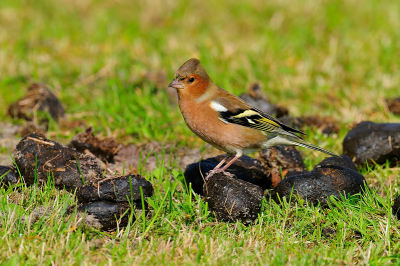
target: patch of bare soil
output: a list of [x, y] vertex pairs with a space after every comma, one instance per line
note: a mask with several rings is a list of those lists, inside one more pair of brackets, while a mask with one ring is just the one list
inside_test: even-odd
[[[19, 138], [15, 136], [19, 133], [21, 127], [19, 125], [15, 125], [7, 123], [4, 123], [0, 122], [0, 148], [7, 151], [11, 152], [15, 148], [19, 141]], [[12, 160], [9, 153], [5, 152], [5, 154], [0, 154], [0, 165], [10, 165], [12, 164]]]
[[215, 154], [220, 152], [210, 146], [205, 151], [201, 152], [197, 149], [189, 149], [186, 147], [177, 147], [172, 144], [163, 145], [157, 142], [153, 142], [140, 145], [132, 144], [121, 147], [121, 148], [114, 157], [114, 161], [116, 169], [122, 169], [125, 165], [125, 172], [136, 174], [139, 167], [139, 164], [148, 171], [152, 171], [159, 167], [162, 159], [165, 162], [164, 166], [169, 167], [172, 165], [179, 166], [183, 169], [185, 169], [187, 165], [199, 161], [203, 157]]

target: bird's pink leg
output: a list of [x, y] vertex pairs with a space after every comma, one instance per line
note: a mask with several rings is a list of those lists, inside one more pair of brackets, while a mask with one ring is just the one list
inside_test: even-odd
[[234, 156], [223, 168], [219, 168], [227, 158], [227, 157], [218, 164], [213, 170], [208, 173], [205, 179], [206, 179], [206, 181], [212, 176], [216, 173], [218, 173], [222, 172], [226, 175], [232, 177], [234, 177], [234, 175], [228, 172], [225, 172], [225, 171], [231, 164], [237, 160], [240, 156]]
[[219, 169], [223, 164], [226, 160], [226, 159], [230, 157], [231, 156], [227, 154], [224, 158], [225, 159], [221, 160], [219, 164], [216, 165], [218, 166], [215, 166], [213, 170], [209, 171], [205, 179], [208, 180], [210, 176], [211, 177], [214, 174], [218, 172]]
[[226, 155], [223, 160], [221, 160], [219, 164], [216, 166], [215, 166], [213, 170], [215, 170], [221, 167], [226, 160], [226, 159], [230, 156]]
[[233, 159], [229, 161], [221, 170], [221, 172], [223, 172], [233, 163], [240, 157], [236, 156], [235, 156], [232, 158]]

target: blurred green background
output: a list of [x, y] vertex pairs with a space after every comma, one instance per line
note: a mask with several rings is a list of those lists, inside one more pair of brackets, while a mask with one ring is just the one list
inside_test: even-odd
[[30, 82], [42, 82], [48, 84], [62, 101], [72, 119], [79, 117], [99, 131], [118, 130], [118, 136], [134, 136], [133, 141], [172, 141], [193, 136], [185, 126], [177, 107], [169, 104], [164, 90], [181, 64], [191, 57], [199, 58], [215, 84], [240, 95], [251, 82], [260, 81], [264, 86], [264, 92], [273, 102], [287, 106], [293, 115], [331, 115], [340, 121], [344, 127], [361, 120], [386, 121], [399, 120], [387, 112], [384, 102], [385, 97], [399, 96], [400, 20], [400, 5], [398, 1], [315, 0], [301, 1], [199, 1], [129, 1], [119, 0], [99, 1], [93, 0], [27, 1], [1, 0], [0, 5], [0, 106], [0, 117], [4, 118], [7, 105], [22, 96]]

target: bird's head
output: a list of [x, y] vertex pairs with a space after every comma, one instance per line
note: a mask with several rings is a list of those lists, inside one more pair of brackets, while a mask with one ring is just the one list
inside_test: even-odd
[[169, 87], [175, 88], [179, 94], [189, 94], [194, 97], [199, 97], [207, 91], [208, 86], [212, 84], [212, 83], [207, 73], [200, 63], [199, 59], [192, 58], [187, 61], [180, 67], [176, 73], [173, 81], [169, 85]]

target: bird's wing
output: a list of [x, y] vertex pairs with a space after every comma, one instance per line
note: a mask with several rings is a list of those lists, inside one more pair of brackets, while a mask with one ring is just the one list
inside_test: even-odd
[[278, 120], [267, 114], [249, 105], [243, 101], [239, 98], [237, 96], [228, 98], [224, 97], [216, 98], [211, 101], [211, 106], [214, 110], [218, 111], [221, 119], [226, 122], [240, 125], [270, 133], [276, 133], [290, 136], [294, 136], [299, 137], [293, 133], [307, 135], [303, 132], [295, 129], [285, 125]]

